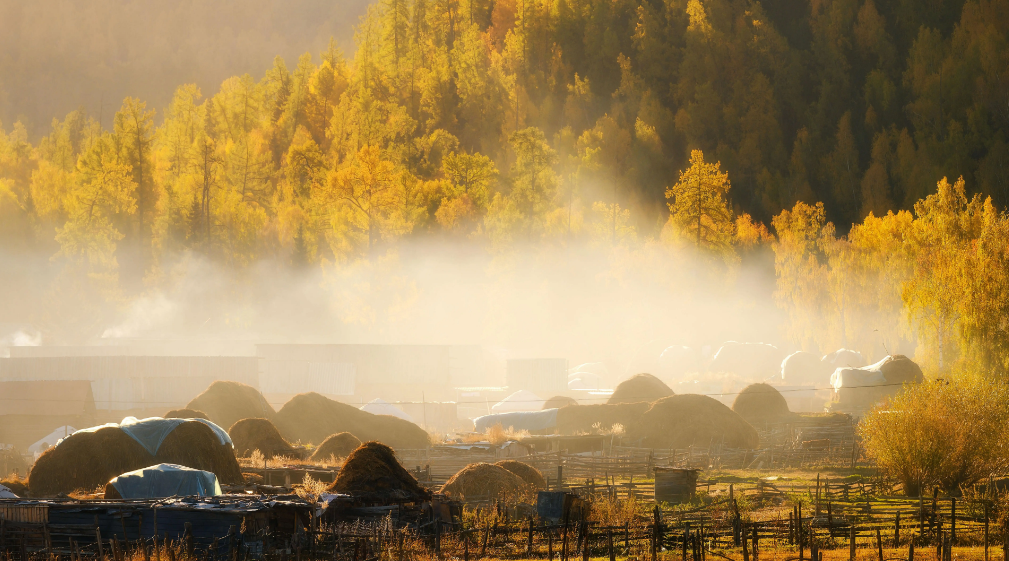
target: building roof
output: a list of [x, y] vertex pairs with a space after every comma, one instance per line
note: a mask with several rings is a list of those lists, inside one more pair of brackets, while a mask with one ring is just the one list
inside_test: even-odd
[[61, 416], [74, 416], [94, 413], [95, 407], [90, 381], [61, 380], [59, 381], [12, 381], [0, 382], [0, 415]]

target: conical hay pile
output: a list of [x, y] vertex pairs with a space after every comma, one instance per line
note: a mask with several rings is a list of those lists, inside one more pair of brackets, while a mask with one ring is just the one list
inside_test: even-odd
[[141, 444], [117, 427], [102, 428], [95, 432], [80, 432], [69, 436], [59, 445], [44, 452], [32, 468], [29, 478], [29, 489], [32, 496], [42, 497], [82, 490], [89, 491], [104, 485], [113, 478], [123, 473], [161, 463], [171, 463], [213, 472], [223, 484], [241, 484], [242, 478], [237, 461], [230, 446], [222, 445], [211, 428], [197, 420], [180, 424], [164, 439], [156, 455], [152, 456]]
[[239, 420], [247, 418], [264, 418], [273, 420], [276, 414], [256, 388], [241, 383], [230, 381], [215, 381], [206, 390], [191, 401], [185, 408], [204, 412], [210, 420], [222, 427], [229, 427]]
[[607, 401], [608, 404], [643, 402], [651, 403], [658, 399], [675, 394], [673, 390], [660, 380], [651, 374], [642, 373], [635, 375], [619, 384]]
[[353, 406], [335, 401], [313, 392], [296, 395], [278, 412], [274, 421], [281, 433], [290, 441], [320, 443], [330, 435], [341, 432], [350, 432], [363, 441], [378, 441], [394, 448], [427, 448], [430, 443], [428, 434], [414, 423], [389, 415], [376, 415], [360, 410]]
[[352, 452], [339, 472], [337, 479], [329, 488], [329, 492], [348, 494], [364, 500], [375, 501], [418, 502], [430, 499], [431, 493], [419, 485], [416, 479], [398, 462], [393, 451], [389, 446], [376, 442], [367, 442]]
[[578, 405], [578, 402], [573, 398], [565, 396], [554, 396], [546, 400], [542, 409], [546, 410], [547, 409], [557, 408], [557, 409], [568, 406]]
[[546, 482], [540, 471], [531, 465], [515, 460], [501, 460], [493, 464], [507, 470], [522, 479], [526, 485], [531, 485], [537, 490], [546, 488]]
[[654, 402], [639, 419], [628, 427], [626, 439], [630, 441], [640, 441], [640, 446], [648, 448], [685, 448], [692, 445], [703, 447], [724, 443], [724, 447], [751, 449], [758, 448], [759, 437], [755, 429], [736, 413], [723, 404], [711, 397], [693, 394], [684, 394], [664, 398]]
[[594, 426], [597, 422], [602, 429], [608, 429], [615, 424], [620, 424], [626, 428], [640, 418], [649, 407], [649, 403], [639, 402], [638, 403], [604, 404], [582, 405], [570, 406], [559, 409], [557, 413], [557, 429], [559, 433], [567, 435], [591, 433], [595, 431]]
[[756, 423], [778, 420], [791, 414], [786, 401], [776, 388], [764, 383], [750, 384], [738, 394], [731, 409], [749, 422]]
[[341, 458], [347, 457], [357, 448], [363, 443], [355, 436], [348, 432], [341, 432], [330, 436], [323, 441], [316, 449], [311, 457], [311, 461], [325, 461], [334, 456]]
[[278, 456], [289, 458], [298, 458], [299, 454], [295, 450], [281, 435], [275, 426], [269, 420], [261, 418], [251, 418], [238, 421], [227, 430], [234, 444], [235, 455], [239, 457], [248, 457], [257, 449], [267, 458]]
[[493, 464], [483, 463], [476, 463], [468, 465], [454, 475], [448, 481], [442, 488], [442, 492], [454, 498], [460, 499], [473, 498], [497, 498], [504, 494], [517, 491], [526, 484], [523, 479], [504, 468]]
[[202, 411], [184, 408], [182, 409], [176, 409], [168, 412], [162, 417], [167, 419], [172, 418], [194, 419], [195, 418], [210, 420], [207, 414]]
[[890, 360], [880, 366], [880, 370], [888, 384], [921, 383], [924, 379], [922, 371], [920, 367], [910, 359], [904, 355], [893, 355]]

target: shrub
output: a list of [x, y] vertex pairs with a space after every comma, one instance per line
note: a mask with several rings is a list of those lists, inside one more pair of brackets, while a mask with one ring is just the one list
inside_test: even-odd
[[971, 485], [989, 476], [1003, 472], [1009, 465], [1006, 430], [1009, 426], [1009, 385], [975, 372], [960, 372], [949, 378], [905, 386], [900, 392], [868, 413], [859, 424], [859, 431], [864, 440], [867, 453], [875, 459], [883, 472], [900, 480], [909, 496], [915, 496], [924, 488], [936, 486], [951, 494], [957, 494], [961, 486]]

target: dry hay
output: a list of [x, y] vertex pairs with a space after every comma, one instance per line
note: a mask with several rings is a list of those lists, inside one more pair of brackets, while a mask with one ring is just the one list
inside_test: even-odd
[[12, 475], [8, 477], [0, 480], [0, 486], [5, 487], [20, 498], [26, 498], [29, 496], [28, 479], [25, 477], [16, 477]]
[[58, 446], [49, 449], [40, 456], [30, 472], [29, 489], [32, 496], [41, 497], [92, 489], [103, 486], [113, 478], [124, 473], [161, 463], [172, 463], [215, 473], [223, 484], [241, 484], [242, 476], [231, 446], [222, 445], [211, 428], [199, 421], [183, 422], [165, 437], [156, 455], [152, 455], [139, 443], [118, 427], [106, 427], [94, 432], [79, 432], [69, 436]]
[[252, 454], [255, 450], [259, 450], [266, 458], [272, 458], [276, 456], [295, 459], [299, 459], [300, 455], [280, 434], [276, 427], [269, 420], [261, 418], [251, 418], [238, 421], [227, 430], [233, 442], [236, 456], [245, 458]]
[[638, 420], [649, 407], [649, 403], [639, 402], [638, 403], [600, 404], [570, 406], [559, 409], [557, 413], [557, 431], [562, 434], [568, 435], [592, 433], [608, 429], [617, 424], [627, 427]]
[[756, 383], [746, 387], [737, 395], [731, 409], [750, 423], [760, 423], [777, 420], [791, 415], [786, 401], [776, 388], [764, 383]]
[[216, 424], [222, 427], [229, 427], [239, 420], [249, 418], [264, 418], [273, 420], [276, 413], [258, 390], [245, 384], [231, 381], [215, 381], [202, 393], [195, 398], [187, 405], [186, 409], [202, 411]]
[[245, 485], [260, 485], [264, 484], [265, 480], [264, 476], [260, 474], [256, 473], [243, 472], [242, 474], [244, 481]]
[[406, 449], [413, 448], [427, 448], [430, 444], [428, 433], [412, 422], [389, 415], [376, 415], [360, 410], [353, 406], [335, 401], [313, 392], [296, 395], [277, 413], [275, 423], [282, 434], [291, 441], [320, 443], [334, 433], [349, 432], [364, 441], [378, 441], [394, 448]]
[[502, 460], [493, 464], [507, 470], [522, 479], [526, 485], [529, 485], [538, 490], [546, 488], [546, 482], [540, 471], [531, 465], [515, 460]]
[[550, 398], [544, 402], [543, 410], [556, 408], [557, 409], [568, 406], [574, 406], [579, 404], [574, 398], [558, 395]]
[[325, 461], [332, 457], [345, 458], [363, 443], [354, 435], [348, 432], [342, 432], [328, 436], [316, 449], [310, 459], [315, 462]]
[[456, 499], [477, 498], [497, 498], [504, 494], [516, 492], [527, 484], [522, 478], [501, 466], [487, 463], [475, 463], [468, 465], [451, 477], [442, 488], [442, 492]]
[[879, 368], [888, 384], [921, 383], [924, 379], [922, 371], [919, 366], [905, 355], [892, 355], [889, 360], [884, 362]]
[[730, 448], [755, 449], [759, 444], [759, 437], [755, 429], [736, 413], [720, 402], [710, 397], [696, 394], [684, 394], [667, 397], [654, 402], [636, 422], [628, 427], [627, 441], [639, 441], [639, 445], [649, 448], [685, 448], [692, 445], [704, 448], [718, 443]]
[[29, 466], [15, 446], [10, 448], [0, 448], [0, 477], [4, 477], [16, 473], [22, 476], [28, 474]]
[[655, 376], [645, 373], [635, 375], [619, 384], [609, 398], [606, 404], [612, 404], [642, 402], [652, 402], [660, 398], [673, 395], [673, 390]]
[[109, 500], [123, 500], [122, 496], [111, 482], [105, 485], [104, 490], [104, 499]]
[[352, 452], [339, 472], [337, 479], [329, 488], [329, 492], [347, 494], [366, 501], [391, 502], [420, 502], [430, 499], [432, 493], [420, 486], [416, 479], [398, 462], [392, 449], [387, 445], [377, 442], [366, 442]]
[[172, 418], [192, 419], [197, 418], [208, 420], [210, 420], [207, 414], [202, 411], [186, 408], [181, 409], [176, 409], [168, 412], [162, 417], [167, 419]]

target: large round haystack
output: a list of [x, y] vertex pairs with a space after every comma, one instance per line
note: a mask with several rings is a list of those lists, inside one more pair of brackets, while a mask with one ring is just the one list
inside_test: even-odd
[[559, 409], [557, 413], [557, 429], [559, 433], [567, 435], [595, 433], [598, 429], [607, 430], [618, 424], [626, 428], [640, 418], [648, 408], [650, 404], [643, 402], [636, 403], [602, 404], [569, 406]]
[[888, 384], [921, 383], [924, 379], [921, 368], [914, 362], [905, 355], [892, 355], [890, 359], [882, 363], [879, 368]]
[[269, 420], [261, 418], [251, 418], [238, 421], [227, 431], [234, 444], [235, 454], [239, 457], [247, 457], [258, 449], [267, 459], [277, 456], [288, 458], [298, 458], [299, 454], [281, 435], [275, 426]]
[[643, 402], [650, 403], [663, 397], [675, 394], [666, 384], [651, 374], [642, 373], [635, 375], [619, 384], [607, 401], [608, 404]]
[[786, 401], [776, 388], [764, 383], [757, 383], [748, 386], [742, 390], [733, 403], [732, 410], [752, 424], [757, 424], [776, 421], [789, 415], [790, 411]]
[[362, 442], [354, 435], [348, 432], [341, 432], [327, 437], [316, 449], [311, 457], [311, 461], [318, 462], [328, 461], [331, 457], [344, 458], [348, 457], [354, 450], [361, 446]]
[[573, 406], [578, 405], [578, 402], [573, 398], [566, 396], [554, 396], [545, 401], [542, 410], [555, 408], [557, 409], [568, 406]]
[[337, 479], [329, 488], [330, 492], [347, 494], [366, 501], [393, 502], [417, 502], [429, 499], [431, 495], [428, 490], [420, 486], [416, 479], [399, 463], [390, 447], [378, 442], [366, 442], [352, 452], [339, 472]]
[[242, 477], [238, 464], [230, 445], [222, 445], [213, 430], [202, 422], [192, 421], [180, 424], [164, 438], [156, 455], [152, 455], [138, 442], [118, 427], [106, 427], [93, 432], [78, 432], [66, 438], [57, 446], [48, 450], [40, 456], [30, 472], [29, 487], [32, 496], [41, 497], [82, 490], [89, 491], [104, 485], [114, 477], [126, 472], [161, 463], [171, 463], [212, 472], [225, 484], [241, 484]]
[[360, 410], [353, 406], [335, 401], [314, 392], [296, 395], [277, 413], [275, 422], [282, 435], [291, 441], [320, 443], [330, 435], [341, 432], [350, 432], [364, 441], [378, 441], [395, 448], [427, 448], [430, 443], [428, 434], [414, 423], [389, 415], [376, 415]]
[[529, 485], [538, 490], [546, 488], [546, 481], [540, 471], [531, 465], [515, 460], [502, 460], [494, 463], [494, 465], [504, 468], [522, 479], [526, 485]]
[[475, 463], [468, 465], [451, 477], [442, 488], [442, 492], [456, 499], [497, 498], [504, 494], [517, 491], [526, 485], [522, 478], [501, 466], [485, 463]]
[[741, 417], [726, 406], [711, 397], [693, 394], [685, 394], [667, 397], [657, 401], [634, 423], [627, 430], [627, 440], [640, 441], [640, 445], [647, 448], [685, 448], [692, 445], [704, 448], [720, 444], [728, 448], [756, 449], [759, 444], [759, 437], [755, 429]]
[[205, 412], [211, 421], [222, 427], [229, 427], [239, 420], [249, 418], [264, 418], [273, 420], [276, 413], [257, 389], [242, 383], [230, 381], [215, 381], [206, 390], [191, 401], [185, 408]]
[[202, 411], [184, 408], [182, 409], [176, 409], [168, 412], [162, 417], [167, 419], [172, 418], [193, 419], [198, 418], [207, 420], [211, 420], [207, 414]]

